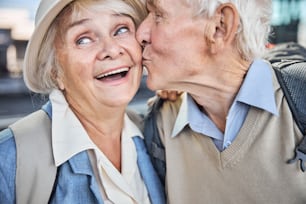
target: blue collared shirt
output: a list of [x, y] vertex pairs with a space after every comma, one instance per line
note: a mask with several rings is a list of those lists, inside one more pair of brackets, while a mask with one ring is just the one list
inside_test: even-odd
[[237, 95], [232, 104], [229, 111], [226, 122], [225, 132], [223, 133], [219, 130], [209, 117], [199, 110], [196, 104], [189, 94], [185, 94], [179, 112], [172, 134], [174, 138], [188, 123], [193, 131], [206, 135], [212, 138], [218, 149], [221, 151], [228, 147], [233, 142], [242, 126], [244, 122], [250, 107], [256, 107], [264, 110], [278, 116], [278, 114], [275, 101], [271, 70], [266, 62], [262, 60], [254, 60]]

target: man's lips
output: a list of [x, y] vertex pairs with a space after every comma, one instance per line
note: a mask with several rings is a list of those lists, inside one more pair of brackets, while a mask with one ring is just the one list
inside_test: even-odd
[[151, 61], [150, 57], [150, 53], [147, 47], [145, 47], [145, 49], [143, 51], [142, 55], [142, 59], [143, 63], [145, 61]]
[[152, 61], [148, 58], [143, 56], [142, 59], [143, 63], [145, 61]]

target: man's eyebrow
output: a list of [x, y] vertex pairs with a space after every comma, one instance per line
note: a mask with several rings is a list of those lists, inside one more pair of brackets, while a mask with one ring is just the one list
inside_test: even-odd
[[156, 4], [156, 0], [147, 0], [147, 7], [149, 7], [155, 9], [157, 8]]
[[153, 6], [154, 5], [154, 1], [152, 0], [147, 0], [146, 4], [147, 2], [147, 5]]
[[160, 5], [160, 0], [147, 0], [147, 8], [150, 10], [156, 10], [160, 12], [166, 13], [166, 12]]

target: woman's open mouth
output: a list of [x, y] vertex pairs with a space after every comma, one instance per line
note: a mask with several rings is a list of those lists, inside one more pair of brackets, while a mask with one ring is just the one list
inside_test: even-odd
[[131, 68], [126, 67], [124, 68], [122, 68], [115, 70], [105, 73], [102, 74], [97, 76], [96, 79], [104, 81], [111, 81], [120, 79], [125, 77], [130, 69]]

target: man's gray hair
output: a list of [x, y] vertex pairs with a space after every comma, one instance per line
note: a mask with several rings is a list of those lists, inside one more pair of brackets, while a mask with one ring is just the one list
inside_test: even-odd
[[224, 3], [231, 3], [236, 6], [240, 16], [240, 23], [236, 38], [236, 45], [237, 49], [241, 55], [244, 59], [249, 60], [262, 57], [266, 50], [266, 46], [270, 32], [270, 23], [272, 11], [272, 0], [183, 0], [189, 5], [193, 8], [196, 16], [202, 15], [205, 17], [212, 17], [218, 6]]

